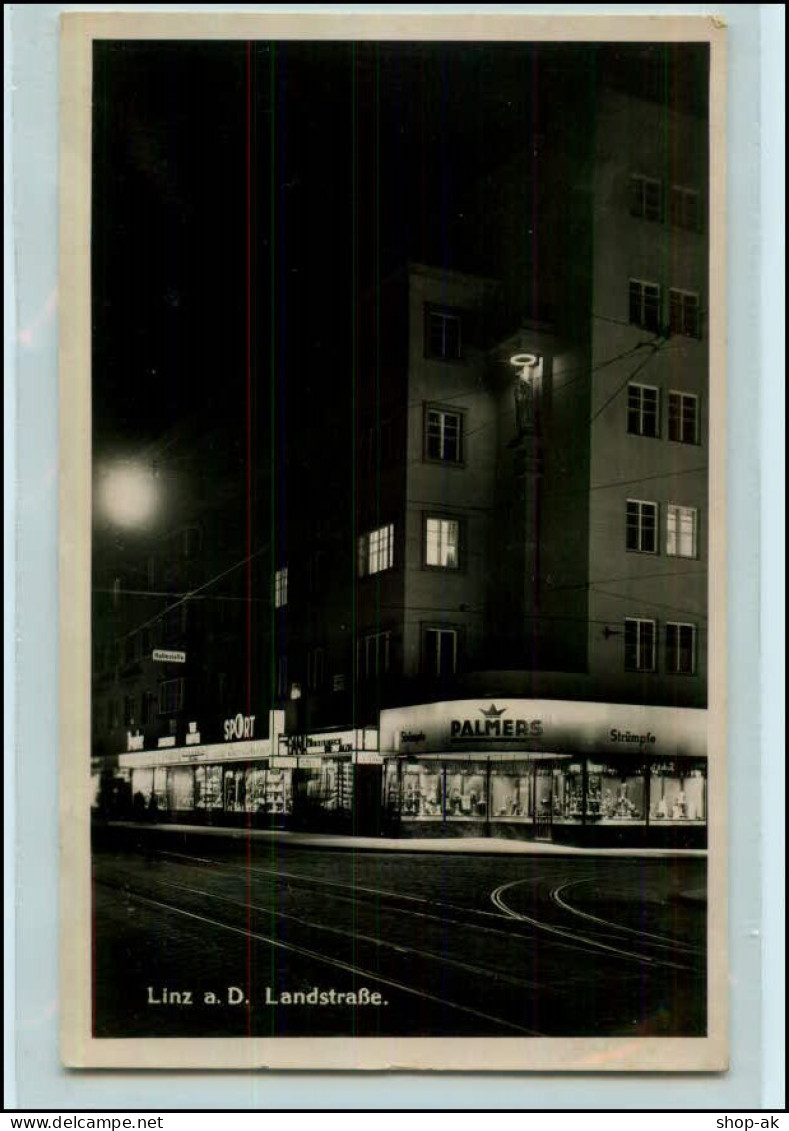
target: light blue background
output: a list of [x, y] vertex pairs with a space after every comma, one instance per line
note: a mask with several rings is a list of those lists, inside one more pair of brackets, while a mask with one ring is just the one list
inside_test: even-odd
[[[783, 779], [783, 368], [780, 336], [784, 229], [782, 122], [784, 67], [783, 5], [614, 5], [615, 14], [716, 14], [729, 22], [729, 229], [729, 579], [731, 856], [732, 1070], [723, 1076], [613, 1076], [310, 1074], [308, 1088], [302, 1074], [158, 1074], [65, 1072], [58, 1063], [57, 683], [57, 423], [56, 318], [49, 305], [57, 283], [58, 15], [79, 5], [6, 7], [6, 114], [13, 112], [13, 177], [8, 168], [10, 130], [6, 130], [6, 229], [13, 214], [15, 246], [6, 257], [6, 769], [6, 859], [16, 875], [6, 876], [7, 910], [17, 914], [6, 922], [7, 970], [11, 970], [6, 1021], [6, 1106], [35, 1110], [279, 1108], [311, 1109], [743, 1109], [783, 1108]], [[613, 10], [593, 5], [507, 5], [506, 11], [591, 14]], [[100, 5], [106, 10], [140, 9], [138, 5]], [[461, 5], [456, 11], [505, 10]], [[190, 10], [186, 5], [163, 5], [156, 10]], [[235, 10], [265, 10], [258, 5], [238, 5]]]

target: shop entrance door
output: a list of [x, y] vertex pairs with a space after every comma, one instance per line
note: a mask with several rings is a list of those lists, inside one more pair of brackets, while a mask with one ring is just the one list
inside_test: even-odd
[[368, 836], [381, 836], [383, 768], [377, 765], [360, 764], [355, 766], [355, 777], [353, 827], [355, 835]]
[[542, 763], [535, 766], [534, 815], [534, 835], [536, 840], [552, 841], [553, 816], [553, 784], [554, 780], [553, 767], [550, 763]]

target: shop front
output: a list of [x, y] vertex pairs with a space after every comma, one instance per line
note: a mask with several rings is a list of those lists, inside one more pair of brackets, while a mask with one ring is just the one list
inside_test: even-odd
[[381, 713], [381, 744], [386, 763], [384, 783], [385, 808], [402, 836], [485, 836], [604, 845], [647, 844], [671, 846], [702, 846], [706, 843], [707, 811], [706, 711], [608, 704], [529, 700], [465, 701], [419, 705]]

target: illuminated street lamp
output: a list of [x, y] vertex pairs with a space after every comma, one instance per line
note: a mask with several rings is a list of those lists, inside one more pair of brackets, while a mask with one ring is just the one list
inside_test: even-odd
[[151, 470], [138, 463], [130, 461], [116, 463], [105, 472], [100, 492], [100, 503], [105, 516], [114, 523], [124, 528], [138, 528], [147, 524], [154, 514], [156, 507], [156, 493]]

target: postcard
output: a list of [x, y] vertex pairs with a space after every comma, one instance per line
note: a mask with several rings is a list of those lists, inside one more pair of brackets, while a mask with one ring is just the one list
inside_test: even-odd
[[70, 13], [62, 16], [60, 593], [63, 1062], [69, 1067], [548, 1071], [724, 1071], [727, 1065], [725, 603], [724, 28], [715, 19], [413, 14]]

